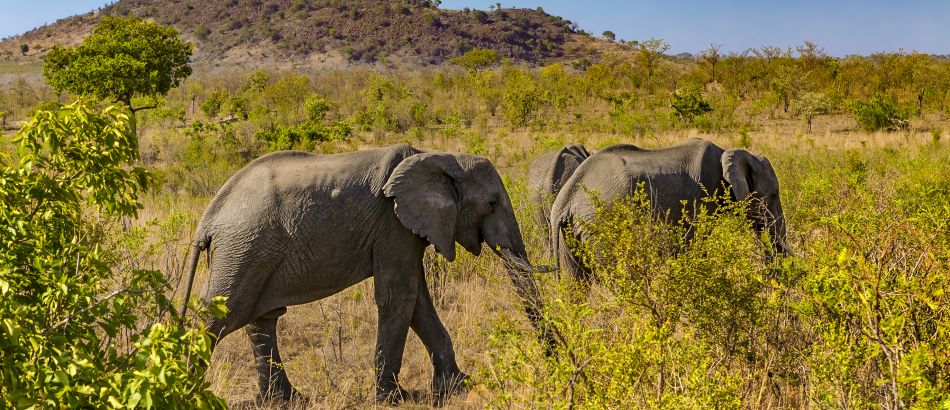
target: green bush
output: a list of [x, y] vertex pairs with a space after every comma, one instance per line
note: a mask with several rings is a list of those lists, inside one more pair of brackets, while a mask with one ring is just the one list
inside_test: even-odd
[[518, 69], [512, 69], [506, 74], [504, 94], [501, 103], [505, 118], [512, 127], [522, 127], [526, 126], [535, 119], [543, 103], [543, 91], [539, 86], [537, 80], [531, 73]]
[[692, 123], [693, 119], [705, 113], [713, 111], [711, 105], [701, 97], [699, 87], [689, 87], [689, 88], [678, 90], [672, 94], [672, 106], [677, 116], [686, 123]]
[[498, 64], [500, 60], [499, 55], [495, 50], [485, 49], [473, 49], [464, 53], [462, 56], [451, 59], [450, 63], [466, 68], [471, 73], [477, 73]]
[[851, 103], [851, 113], [861, 129], [867, 131], [890, 130], [897, 130], [906, 129], [909, 125], [909, 118], [913, 112], [913, 108], [908, 106], [897, 103], [894, 99], [879, 94], [865, 101], [858, 100]]
[[114, 106], [96, 114], [81, 102], [48, 111], [39, 111], [18, 132], [19, 158], [0, 169], [0, 240], [3, 250], [0, 260], [0, 408], [86, 408], [110, 406], [116, 408], [224, 408], [224, 402], [209, 392], [201, 363], [210, 359], [211, 337], [201, 327], [190, 330], [184, 328], [165, 292], [169, 287], [161, 272], [137, 269], [111, 256], [100, 236], [104, 224], [122, 217], [135, 217], [141, 207], [137, 198], [148, 188], [149, 178], [144, 169], [134, 165], [138, 156], [137, 144], [127, 116]]
[[347, 139], [352, 133], [352, 128], [348, 122], [343, 121], [330, 125], [310, 121], [301, 124], [285, 127], [274, 126], [260, 130], [256, 134], [256, 138], [266, 144], [269, 150], [283, 150], [295, 148], [307, 150], [312, 148], [315, 143], [320, 142]]
[[326, 99], [318, 95], [310, 95], [304, 102], [305, 112], [309, 121], [323, 121], [326, 115], [332, 107], [332, 104]]
[[214, 90], [208, 96], [202, 103], [200, 108], [206, 115], [209, 119], [213, 119], [217, 117], [228, 100], [228, 95], [226, 91]]

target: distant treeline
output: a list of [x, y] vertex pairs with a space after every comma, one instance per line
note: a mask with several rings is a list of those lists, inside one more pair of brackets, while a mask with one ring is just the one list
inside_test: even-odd
[[[502, 127], [643, 135], [678, 127], [694, 127], [704, 131], [753, 129], [775, 119], [798, 119], [810, 128], [812, 118], [827, 114], [847, 114], [856, 120], [851, 126], [869, 130], [906, 128], [915, 117], [925, 127], [950, 115], [950, 59], [917, 53], [881, 53], [868, 56], [831, 57], [810, 42], [793, 51], [769, 46], [739, 54], [721, 54], [715, 46], [694, 57], [674, 57], [664, 54], [669, 46], [661, 40], [650, 40], [634, 44], [629, 52], [605, 54], [598, 62], [585, 59], [539, 67], [514, 66], [483, 50], [474, 50], [454, 61], [458, 67], [440, 66], [421, 69], [372, 67], [288, 72], [237, 70], [199, 73], [168, 95], [157, 110], [147, 113], [145, 120], [167, 120], [180, 126], [196, 121], [249, 120], [248, 134], [259, 134], [260, 130], [299, 125], [313, 120], [304, 103], [319, 104], [319, 116], [342, 122], [357, 131], [392, 132], [419, 132], [431, 129], [497, 128]], [[48, 86], [18, 78], [0, 89], [0, 108], [8, 122], [24, 118], [38, 103], [52, 99], [68, 100], [68, 96], [56, 96]]]

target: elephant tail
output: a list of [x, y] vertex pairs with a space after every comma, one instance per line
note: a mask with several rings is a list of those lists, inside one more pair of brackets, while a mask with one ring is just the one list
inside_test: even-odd
[[207, 248], [208, 241], [199, 240], [195, 239], [192, 243], [189, 256], [189, 268], [183, 303], [181, 310], [181, 316], [184, 317], [186, 313], [196, 273], [197, 267], [202, 251]]

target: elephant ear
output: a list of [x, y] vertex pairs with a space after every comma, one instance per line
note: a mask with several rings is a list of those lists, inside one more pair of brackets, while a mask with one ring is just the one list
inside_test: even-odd
[[723, 173], [723, 178], [729, 183], [737, 201], [741, 201], [746, 199], [751, 194], [753, 185], [752, 177], [754, 172], [753, 167], [757, 166], [759, 162], [756, 157], [744, 149], [730, 149], [725, 152], [721, 158]]
[[584, 145], [580, 144], [573, 144], [565, 147], [565, 149], [582, 162], [582, 161], [587, 159], [590, 155], [589, 151], [588, 151]]
[[454, 261], [456, 255], [454, 243], [456, 222], [459, 212], [459, 198], [454, 186], [454, 179], [463, 173], [461, 167], [453, 155], [438, 153], [421, 153], [406, 158], [396, 166], [383, 188], [383, 193], [388, 197], [394, 198], [396, 216], [404, 226], [434, 245], [437, 252], [450, 261]]

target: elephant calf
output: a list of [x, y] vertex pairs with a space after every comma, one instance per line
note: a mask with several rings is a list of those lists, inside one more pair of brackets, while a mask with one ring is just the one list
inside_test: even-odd
[[679, 221], [683, 214], [685, 203], [695, 206], [700, 199], [708, 195], [720, 195], [722, 187], [728, 187], [733, 200], [755, 199], [760, 206], [751, 207], [749, 215], [757, 232], [769, 228], [775, 251], [789, 252], [785, 239], [785, 221], [779, 196], [779, 182], [768, 159], [754, 155], [743, 149], [726, 150], [710, 142], [694, 138], [670, 147], [653, 150], [646, 150], [627, 144], [611, 146], [592, 155], [579, 166], [557, 195], [551, 209], [550, 234], [550, 245], [561, 266], [576, 277], [588, 278], [591, 272], [567, 246], [565, 228], [570, 227], [577, 240], [586, 242], [584, 223], [594, 220], [595, 211], [588, 192], [596, 192], [607, 202], [633, 193], [642, 182], [656, 215], [668, 215], [669, 221]]
[[424, 250], [430, 244], [450, 262], [456, 258], [455, 242], [477, 256], [484, 242], [502, 257], [531, 320], [538, 327], [540, 300], [509, 197], [495, 168], [488, 160], [478, 156], [420, 151], [404, 144], [336, 155], [320, 155], [291, 151], [276, 152], [259, 158], [236, 173], [222, 186], [198, 224], [191, 251], [191, 269], [187, 288], [189, 293], [200, 252], [209, 250], [209, 297], [226, 296], [227, 316], [209, 321], [209, 330], [219, 339], [245, 326], [253, 346], [261, 398], [289, 399], [297, 394], [282, 368], [275, 325], [288, 306], [325, 298], [373, 275], [378, 316], [378, 332], [375, 350], [376, 398], [385, 401], [397, 401], [403, 393], [397, 383], [408, 331], [411, 327], [425, 345], [434, 366], [433, 388], [438, 398], [451, 392], [469, 377], [458, 368], [450, 336], [440, 321], [427, 288], [422, 261]]

